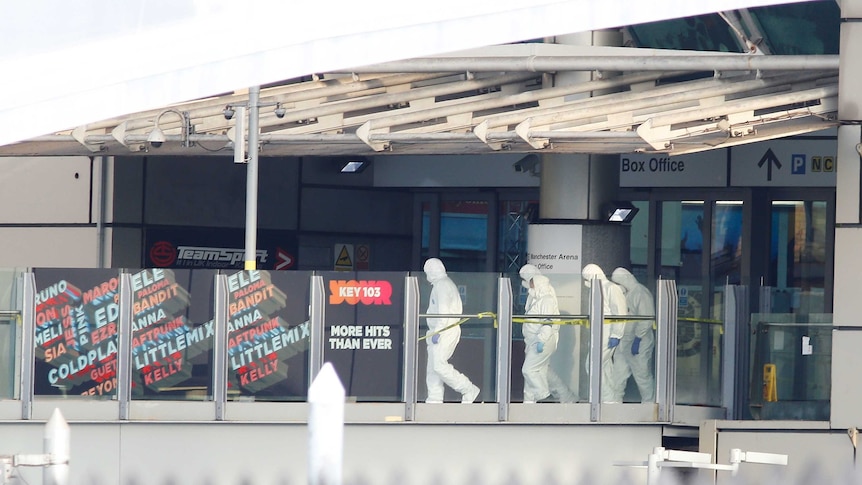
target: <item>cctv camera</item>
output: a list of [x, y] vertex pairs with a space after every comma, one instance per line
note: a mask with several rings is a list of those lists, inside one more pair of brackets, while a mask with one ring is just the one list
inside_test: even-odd
[[148, 135], [147, 141], [153, 148], [157, 148], [161, 147], [166, 140], [165, 136], [161, 129], [157, 127]]
[[539, 162], [538, 156], [534, 154], [529, 154], [514, 163], [513, 167], [516, 172], [534, 172]]
[[235, 113], [235, 111], [232, 106], [228, 105], [223, 111], [224, 118], [227, 120], [231, 120], [233, 117]]
[[275, 109], [274, 112], [277, 118], [281, 119], [285, 116], [286, 112], [285, 108], [282, 107], [280, 103], [279, 103]]

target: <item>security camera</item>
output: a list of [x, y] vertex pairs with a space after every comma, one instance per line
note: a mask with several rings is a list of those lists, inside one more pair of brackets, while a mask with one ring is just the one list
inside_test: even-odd
[[223, 111], [224, 118], [227, 120], [231, 120], [234, 116], [235, 112], [234, 108], [228, 104]]
[[538, 156], [534, 154], [529, 154], [514, 163], [513, 167], [516, 172], [529, 172], [533, 173], [537, 172], [537, 166], [539, 162]]
[[276, 117], [280, 119], [284, 117], [286, 113], [286, 109], [282, 107], [280, 103], [279, 102], [274, 110], [274, 115], [275, 113]]
[[161, 147], [166, 140], [165, 136], [161, 129], [157, 127], [148, 135], [147, 141], [152, 148], [157, 148]]

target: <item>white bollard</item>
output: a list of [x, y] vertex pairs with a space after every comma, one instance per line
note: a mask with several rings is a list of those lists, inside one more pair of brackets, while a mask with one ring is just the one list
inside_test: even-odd
[[309, 388], [308, 398], [309, 410], [308, 422], [309, 444], [308, 448], [309, 458], [308, 485], [342, 485], [343, 441], [345, 390], [332, 365], [327, 362], [323, 366]]
[[45, 427], [43, 449], [44, 453], [49, 456], [50, 463], [43, 468], [43, 483], [46, 485], [66, 485], [68, 482], [70, 451], [70, 428], [59, 409], [55, 408]]

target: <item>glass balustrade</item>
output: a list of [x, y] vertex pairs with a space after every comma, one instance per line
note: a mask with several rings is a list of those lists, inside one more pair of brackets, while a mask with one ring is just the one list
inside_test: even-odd
[[[475, 402], [497, 403], [499, 388], [510, 393], [502, 404], [526, 402], [524, 361], [528, 354], [524, 326], [538, 324], [558, 339], [548, 363], [552, 395], [545, 401], [572, 404], [600, 401], [591, 384], [592, 352], [601, 352], [602, 386], [622, 389], [619, 399], [603, 399], [605, 403], [652, 403], [664, 400], [658, 374], [668, 356], [659, 343], [661, 322], [653, 315], [612, 315], [605, 309], [602, 332], [621, 329], [621, 342], [613, 347], [602, 337], [601, 349], [592, 349], [590, 290], [579, 274], [548, 275], [558, 301], [559, 314], [540, 314], [526, 308], [527, 291], [518, 280], [501, 279], [496, 273], [449, 273], [462, 305], [458, 313], [437, 317], [429, 312], [432, 287], [422, 272], [296, 272], [141, 269], [137, 270], [44, 268], [33, 270], [33, 312], [23, 311], [21, 271], [4, 280], [0, 312], [0, 400], [21, 399], [22, 347], [26, 316], [31, 313], [34, 345], [32, 378], [34, 399], [121, 399], [118, 392], [121, 320], [129, 323], [128, 386], [131, 401], [206, 401], [215, 399], [217, 388], [226, 388], [225, 399], [238, 402], [305, 402], [310, 379], [312, 348], [319, 344], [321, 361], [332, 363], [352, 403], [400, 403], [414, 395], [417, 402], [429, 401], [428, 351], [438, 331], [430, 330], [429, 321], [438, 317], [461, 332], [447, 362], [480, 390]], [[829, 402], [827, 326], [801, 326], [795, 321], [774, 321], [756, 323], [752, 359], [755, 370], [773, 364], [777, 399], [755, 403], [760, 417], [767, 417], [785, 402]], [[721, 407], [723, 335], [722, 321], [679, 315], [674, 335], [674, 385], [675, 405]], [[513, 311], [511, 321], [499, 321], [500, 282], [511, 284]], [[442, 402], [462, 403], [462, 392], [446, 385]], [[500, 325], [511, 325], [512, 340], [499, 342]], [[322, 330], [322, 342], [311, 342], [315, 320]], [[319, 316], [312, 318], [311, 309], [315, 298], [324, 303]], [[314, 274], [322, 279], [323, 294], [315, 297]], [[512, 355], [508, 366], [499, 364], [499, 355]], [[804, 355], [803, 338], [815, 349]], [[419, 307], [407, 303], [407, 295], [414, 294]], [[416, 277], [415, 289], [408, 292], [410, 276]], [[634, 345], [635, 335], [641, 335], [643, 346]], [[127, 301], [121, 298], [124, 285], [128, 285]], [[407, 308], [414, 308], [417, 314], [408, 319]], [[416, 355], [415, 362], [405, 362], [406, 355]], [[416, 385], [415, 394], [407, 391], [406, 385]], [[213, 381], [218, 376], [224, 376], [218, 387]], [[226, 371], [215, 372], [222, 361]], [[752, 381], [764, 382], [759, 373]], [[217, 360], [215, 350], [225, 353]], [[417, 329], [408, 331], [408, 321]]]

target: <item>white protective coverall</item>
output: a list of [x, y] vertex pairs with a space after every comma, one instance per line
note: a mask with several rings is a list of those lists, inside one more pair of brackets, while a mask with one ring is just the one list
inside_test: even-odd
[[[628, 369], [619, 349], [619, 344], [624, 336], [625, 322], [618, 323], [604, 323], [602, 331], [602, 377], [601, 396], [603, 402], [612, 403], [622, 403], [626, 382], [629, 376]], [[594, 264], [587, 264], [581, 272], [587, 287], [591, 287], [591, 282], [596, 279], [601, 285], [603, 300], [603, 312], [605, 316], [623, 316], [628, 314], [624, 292], [619, 286], [608, 280], [601, 268]]]
[[[455, 369], [449, 362], [460, 340], [461, 332], [460, 326], [456, 325], [439, 333], [435, 333], [459, 321], [458, 317], [442, 318], [432, 318], [427, 319], [429, 328], [426, 337], [428, 358], [427, 363], [426, 382], [428, 395], [425, 403], [442, 403], [444, 396], [444, 383], [462, 395], [462, 402], [469, 403], [474, 402], [479, 393], [479, 388], [472, 383], [469, 378]], [[427, 280], [433, 285], [427, 314], [435, 314], [458, 315], [462, 313], [462, 304], [459, 291], [454, 283], [447, 275], [443, 264], [438, 258], [431, 258], [426, 261], [424, 268]]]
[[[626, 323], [624, 336], [620, 344], [621, 350], [638, 387], [642, 402], [655, 402], [655, 384], [652, 361], [655, 339], [653, 328], [653, 323], [650, 319]], [[611, 280], [621, 286], [625, 291], [626, 301], [630, 315], [647, 316], [655, 316], [655, 309], [653, 295], [645, 286], [639, 283], [632, 273], [621, 267], [615, 269], [611, 276]]]
[[[557, 348], [559, 337], [559, 325], [525, 322], [522, 327], [525, 343], [525, 359], [522, 368], [524, 379], [524, 403], [532, 403], [546, 398], [552, 395], [561, 402], [575, 402], [576, 398], [550, 366], [550, 359]], [[521, 274], [530, 277], [524, 282], [532, 285], [528, 294], [525, 315], [559, 315], [558, 303], [554, 290], [546, 276], [536, 273], [525, 274], [522, 270]]]

